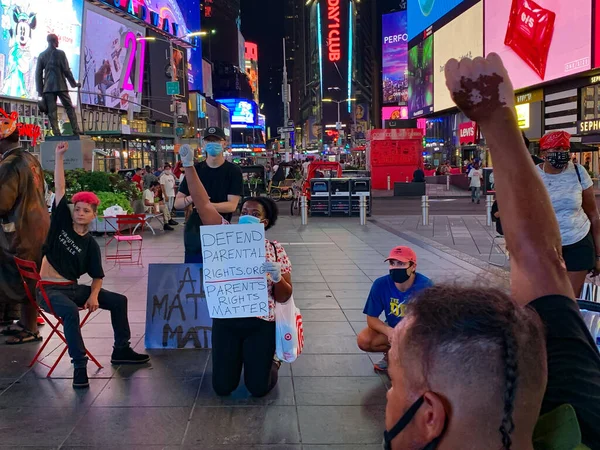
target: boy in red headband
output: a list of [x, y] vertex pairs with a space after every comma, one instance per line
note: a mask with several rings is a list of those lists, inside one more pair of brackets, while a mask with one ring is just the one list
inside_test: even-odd
[[[93, 192], [81, 192], [74, 195], [72, 199], [74, 210], [71, 214], [65, 195], [64, 157], [69, 145], [64, 141], [56, 148], [55, 184], [55, 200], [49, 234], [43, 249], [43, 258], [40, 273], [47, 294], [54, 312], [63, 320], [64, 332], [74, 367], [73, 388], [87, 388], [89, 384], [86, 368], [87, 358], [79, 324], [78, 306], [94, 312], [99, 308], [110, 310], [115, 342], [111, 358], [111, 364], [142, 364], [149, 361], [148, 355], [136, 353], [130, 346], [130, 329], [127, 314], [127, 300], [125, 296], [102, 289], [104, 275], [100, 247], [89, 231], [89, 226], [96, 216], [97, 207], [100, 202]], [[77, 280], [86, 272], [92, 279], [91, 286], [77, 284]], [[43, 308], [50, 310], [38, 289], [37, 294], [38, 301]]]

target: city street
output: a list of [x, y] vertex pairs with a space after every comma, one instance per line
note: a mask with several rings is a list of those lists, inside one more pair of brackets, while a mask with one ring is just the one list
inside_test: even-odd
[[[100, 310], [82, 330], [86, 345], [105, 367], [101, 371], [88, 364], [91, 381], [90, 390], [78, 391], [71, 388], [72, 369], [68, 356], [63, 359], [52, 378], [45, 378], [48, 369], [38, 364], [32, 370], [26, 366], [40, 344], [29, 344], [17, 347], [2, 347], [0, 354], [0, 449], [160, 449], [197, 448], [205, 450], [249, 449], [306, 450], [379, 450], [384, 425], [385, 395], [390, 380], [373, 372], [372, 364], [381, 358], [380, 354], [365, 355], [356, 345], [356, 335], [366, 324], [362, 309], [373, 280], [387, 273], [389, 267], [382, 261], [394, 245], [411, 245], [418, 255], [418, 270], [436, 282], [482, 283], [507, 287], [507, 273], [488, 265], [479, 266], [468, 262], [469, 256], [432, 245], [411, 236], [409, 241], [399, 236], [407, 227], [393, 225], [392, 219], [375, 216], [367, 226], [361, 228], [357, 219], [311, 218], [308, 227], [301, 227], [297, 218], [283, 217], [267, 237], [281, 242], [291, 257], [295, 300], [303, 315], [306, 342], [304, 352], [294, 364], [282, 366], [278, 386], [265, 398], [251, 398], [243, 386], [229, 398], [218, 398], [212, 390], [210, 350], [153, 350], [150, 364], [139, 367], [112, 367], [109, 360], [112, 349], [110, 315]], [[133, 347], [143, 352], [148, 264], [175, 263], [183, 260], [182, 226], [175, 233], [144, 234], [144, 268], [107, 267], [106, 288], [128, 295]], [[57, 356], [59, 340], [53, 339], [43, 361], [51, 364]], [[374, 223], [386, 220], [384, 228]]]

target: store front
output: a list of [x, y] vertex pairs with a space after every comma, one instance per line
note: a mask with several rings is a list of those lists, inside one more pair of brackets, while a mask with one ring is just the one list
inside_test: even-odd
[[542, 120], [544, 108], [543, 104], [544, 98], [544, 93], [542, 89], [537, 89], [531, 91], [521, 92], [515, 96], [515, 101], [518, 123], [519, 127], [530, 141], [535, 142], [539, 141], [543, 134], [543, 120]]

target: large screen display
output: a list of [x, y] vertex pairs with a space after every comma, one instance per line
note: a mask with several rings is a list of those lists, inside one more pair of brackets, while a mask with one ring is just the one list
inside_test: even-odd
[[145, 37], [145, 29], [91, 5], [86, 5], [83, 60], [81, 77], [82, 89], [82, 103], [126, 110], [129, 106], [129, 100], [134, 101], [134, 110], [139, 111], [141, 100], [144, 63], [147, 41], [138, 39]]
[[389, 120], [403, 120], [408, 119], [408, 108], [405, 106], [387, 106], [382, 108], [382, 118], [384, 121]]
[[258, 109], [257, 104], [253, 101], [242, 99], [218, 99], [217, 101], [227, 107], [230, 112], [230, 119], [231, 125], [258, 125]]
[[408, 81], [407, 76], [408, 54], [407, 15], [406, 11], [397, 12], [383, 15], [382, 20], [382, 50], [383, 104], [401, 104], [406, 105], [408, 100]]
[[[2, 13], [0, 41], [0, 95], [34, 100], [38, 99], [35, 77], [38, 55], [47, 48], [47, 35], [53, 33], [59, 37], [59, 48], [66, 53], [70, 67], [76, 80], [79, 79], [80, 52], [83, 12], [83, 0], [14, 1], [0, 2], [0, 9]], [[76, 104], [77, 97], [76, 93], [71, 93], [72, 100]]]
[[[408, 36], [410, 41], [412, 39], [432, 25], [462, 2], [464, 0], [408, 0]], [[494, 1], [504, 1], [502, 0], [491, 0]]]
[[433, 52], [434, 36], [431, 35], [409, 50], [408, 76], [409, 82], [408, 90], [409, 106], [409, 114], [411, 118], [418, 117], [433, 112], [433, 83], [434, 75]]
[[494, 0], [485, 0], [485, 53], [496, 52], [501, 56], [512, 80], [515, 90], [591, 69], [591, 0]]
[[471, 58], [483, 56], [483, 3], [480, 2], [434, 33], [434, 86], [435, 112], [454, 107], [454, 104], [445, 83], [444, 67], [447, 61], [451, 58], [461, 59], [466, 57]]

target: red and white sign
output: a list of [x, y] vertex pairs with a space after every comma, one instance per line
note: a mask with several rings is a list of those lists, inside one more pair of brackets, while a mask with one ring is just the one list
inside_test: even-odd
[[369, 140], [373, 141], [386, 140], [423, 140], [423, 130], [412, 128], [407, 129], [374, 129], [370, 131]]
[[477, 139], [477, 125], [475, 121], [471, 121], [465, 123], [459, 124], [459, 142], [462, 146], [462, 144], [472, 144], [476, 143]]

